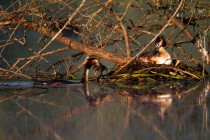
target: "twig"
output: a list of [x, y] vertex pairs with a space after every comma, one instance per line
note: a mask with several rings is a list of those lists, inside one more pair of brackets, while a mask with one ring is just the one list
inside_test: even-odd
[[[61, 29], [61, 30], [58, 31], [46, 45], [35, 55], [33, 56], [31, 60], [28, 61], [18, 69], [17, 69], [15, 73], [19, 71], [31, 62], [31, 61], [39, 56], [40, 56], [40, 55], [52, 42], [52, 41], [56, 40], [55, 39], [63, 30], [70, 22], [76, 15], [80, 9], [81, 9], [84, 4], [86, 0], [83, 0], [81, 4], [79, 6], [71, 16]], [[12, 74], [9, 78], [13, 77], [14, 74]]]
[[177, 14], [183, 3], [183, 0], [181, 0], [176, 10], [169, 20], [168, 21], [164, 26], [159, 32], [146, 46], [138, 53], [128, 62], [122, 66], [119, 70], [118, 70], [112, 75], [115, 75], [131, 62], [135, 59], [144, 51], [150, 46], [152, 42], [154, 42], [157, 37], [166, 29], [164, 28], [167, 28], [170, 23], [173, 19], [176, 14]]
[[125, 15], [126, 12], [127, 12], [128, 8], [131, 4], [131, 1], [130, 1], [127, 6], [126, 11], [124, 13], [124, 15], [120, 18], [115, 14], [114, 14], [117, 19], [119, 22], [119, 23], [124, 35], [124, 39], [126, 47], [126, 53], [127, 57], [130, 57], [131, 56], [131, 52], [129, 43], [129, 39], [127, 30], [125, 26], [124, 25], [122, 20]]
[[85, 61], [84, 61], [79, 65], [75, 68], [67, 71], [67, 74], [74, 73], [79, 70], [85, 65], [87, 61], [86, 61], [89, 57], [90, 56], [86, 56], [85, 60], [84, 58]]
[[12, 73], [12, 75], [17, 75], [28, 79], [32, 79], [32, 77], [18, 72], [17, 71], [15, 72], [16, 71], [11, 71], [6, 69], [0, 68], [1, 71]]
[[[131, 2], [129, 2], [124, 13], [122, 17], [120, 17], [115, 13], [112, 11], [111, 11], [113, 15], [117, 20], [118, 21], [123, 33], [124, 37], [124, 39], [126, 47], [126, 54], [127, 56], [126, 57], [130, 58], [131, 54], [130, 48], [129, 41], [128, 33], [126, 27], [124, 25], [122, 20], [126, 13], [128, 9], [128, 8], [131, 4]], [[101, 5], [101, 6], [105, 8], [109, 11], [111, 10], [105, 6], [107, 5], [105, 5], [98, 0], [94, 0]]]

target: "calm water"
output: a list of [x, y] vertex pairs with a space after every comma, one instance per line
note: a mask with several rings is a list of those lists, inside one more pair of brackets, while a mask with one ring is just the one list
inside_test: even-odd
[[173, 82], [157, 84], [153, 83], [147, 86], [139, 84], [134, 86], [129, 84], [107, 85], [101, 85], [93, 82], [86, 86], [82, 84], [74, 85], [68, 85], [60, 87], [35, 87], [1, 88], [0, 93], [0, 138], [5, 140], [10, 139], [56, 139], [60, 140], [64, 139], [85, 140], [114, 140], [118, 139], [122, 140], [135, 139], [149, 140], [158, 139], [164, 140], [181, 139], [188, 140], [199, 139], [210, 139], [210, 130], [208, 129], [210, 125], [210, 120], [209, 116], [210, 108], [209, 87], [208, 82], [203, 83], [199, 82], [182, 82]]

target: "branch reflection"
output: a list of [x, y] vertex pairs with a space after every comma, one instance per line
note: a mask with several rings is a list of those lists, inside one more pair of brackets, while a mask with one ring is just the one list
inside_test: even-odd
[[[181, 139], [189, 135], [210, 137], [208, 128], [210, 119], [208, 116], [209, 110], [208, 98], [210, 90], [209, 82], [204, 83], [185, 83], [172, 85], [168, 84], [154, 85], [142, 88], [140, 85], [138, 89], [129, 87], [130, 85], [125, 86], [113, 85], [99, 85], [91, 82], [87, 84], [75, 86], [70, 85], [59, 87], [50, 87], [46, 89], [34, 88], [29, 88], [14, 90], [4, 89], [0, 90], [0, 110], [1, 124], [0, 131], [3, 132], [0, 137], [4, 137], [9, 134], [12, 138], [25, 139], [30, 137], [54, 139], [58, 137], [62, 139], [68, 138], [79, 139], [85, 138], [90, 139], [94, 139], [93, 134], [98, 138], [115, 139], [113, 138], [123, 139], [133, 138], [141, 136], [146, 139], [148, 136], [153, 139], [157, 138], [167, 140], [174, 138]], [[35, 94], [44, 92], [48, 91], [43, 94]], [[183, 132], [183, 129], [188, 130]]]

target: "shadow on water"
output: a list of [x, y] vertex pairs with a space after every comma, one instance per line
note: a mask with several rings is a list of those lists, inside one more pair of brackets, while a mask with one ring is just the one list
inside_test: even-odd
[[10, 88], [0, 88], [0, 137], [3, 139], [80, 139], [88, 140], [87, 139], [95, 140], [112, 139], [161, 139], [165, 140], [176, 139], [210, 139], [209, 126], [209, 112], [210, 107], [209, 103], [209, 90], [210, 86], [209, 82], [202, 83], [198, 82], [181, 82], [161, 83], [161, 84], [131, 87], [128, 85], [113, 85], [108, 84], [100, 85], [91, 81], [88, 85], [79, 84], [75, 85], [67, 85], [59, 87], [40, 87]]

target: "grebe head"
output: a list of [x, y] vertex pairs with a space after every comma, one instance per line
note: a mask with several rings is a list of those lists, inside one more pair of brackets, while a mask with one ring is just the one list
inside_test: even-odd
[[164, 37], [162, 36], [158, 36], [155, 42], [156, 43], [158, 44], [156, 46], [157, 48], [164, 47], [166, 46], [166, 42]]
[[99, 60], [98, 60], [95, 58], [90, 58], [88, 59], [87, 60], [87, 64], [86, 62], [85, 68], [89, 68], [89, 69], [93, 66], [99, 66], [100, 65]]

